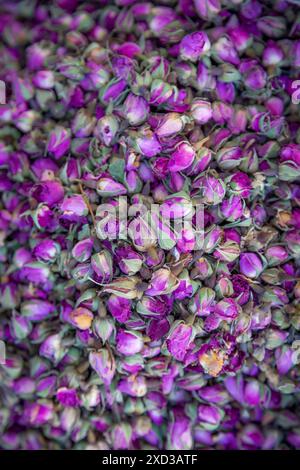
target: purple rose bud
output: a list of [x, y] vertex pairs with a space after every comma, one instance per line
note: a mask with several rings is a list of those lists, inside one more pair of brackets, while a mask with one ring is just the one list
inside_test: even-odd
[[88, 212], [88, 208], [84, 198], [80, 195], [73, 194], [73, 195], [64, 199], [60, 206], [60, 211], [61, 209], [63, 219], [67, 220], [71, 222], [77, 222], [81, 221], [83, 217], [87, 216]]
[[57, 376], [55, 375], [50, 375], [48, 376], [40, 379], [37, 384], [36, 388], [36, 392], [39, 397], [44, 398], [51, 397], [54, 393], [56, 388]]
[[127, 120], [131, 126], [136, 126], [142, 124], [146, 120], [149, 113], [149, 106], [147, 102], [143, 97], [135, 95], [131, 92], [127, 97], [124, 103], [123, 108], [124, 115]]
[[[32, 325], [29, 319], [28, 318], [24, 318], [23, 315], [14, 315], [12, 318], [11, 323], [9, 326], [10, 333], [13, 338], [20, 340], [24, 339], [28, 337], [32, 330]], [[22, 309], [21, 308], [21, 313], [22, 313]]]
[[143, 155], [150, 158], [156, 156], [157, 154], [161, 152], [161, 145], [158, 140], [156, 135], [149, 130], [145, 130], [141, 133], [139, 133], [139, 135], [136, 140], [136, 145], [138, 153], [139, 152]]
[[205, 204], [211, 205], [215, 205], [220, 203], [223, 199], [225, 195], [225, 187], [224, 183], [213, 176], [201, 176], [193, 181], [193, 187], [195, 194], [200, 194], [202, 197]]
[[195, 62], [202, 56], [206, 54], [209, 50], [211, 46], [207, 34], [204, 32], [198, 31], [187, 35], [181, 40], [180, 45], [180, 55], [183, 60], [189, 60]]
[[185, 172], [188, 176], [195, 175], [197, 175], [205, 170], [209, 165], [211, 161], [212, 157], [212, 152], [208, 149], [204, 147], [198, 151], [197, 150], [196, 156], [193, 162], [193, 163]]
[[107, 387], [110, 385], [114, 377], [116, 369], [115, 359], [109, 352], [107, 349], [100, 349], [102, 350], [94, 351], [90, 352], [89, 357], [89, 361], [91, 366], [99, 376]]
[[161, 79], [154, 79], [151, 84], [150, 94], [150, 98], [149, 103], [154, 106], [158, 106], [166, 102], [171, 98], [173, 91], [173, 90], [172, 86]]
[[187, 218], [193, 214], [193, 209], [191, 201], [188, 197], [180, 196], [170, 196], [160, 207], [160, 213], [163, 219], [165, 219], [168, 221], [171, 219], [178, 219]]
[[202, 404], [204, 405], [199, 405], [198, 410], [198, 420], [201, 424], [201, 425], [204, 429], [213, 431], [213, 430], [217, 429], [221, 422], [224, 417], [224, 411], [216, 406], [208, 405], [206, 405]]
[[114, 102], [118, 100], [120, 97], [122, 93], [126, 88], [127, 86], [127, 82], [122, 78], [118, 79], [114, 79], [109, 82], [103, 89], [99, 94], [99, 97], [102, 103], [106, 105], [110, 103], [110, 102]]
[[212, 106], [210, 102], [204, 100], [199, 98], [195, 98], [192, 103], [191, 106], [191, 114], [194, 119], [196, 123], [202, 125], [207, 123], [212, 117]]
[[213, 47], [216, 58], [221, 61], [231, 63], [229, 64], [235, 65], [239, 65], [240, 61], [239, 57], [234, 45], [231, 40], [227, 37], [221, 37], [221, 38], [216, 41], [218, 42], [215, 42]]
[[131, 425], [125, 422], [122, 422], [122, 423], [115, 425], [112, 431], [111, 439], [113, 444], [113, 449], [118, 450], [127, 450], [131, 448], [132, 436], [132, 430]]
[[230, 196], [230, 198], [229, 199], [225, 199], [222, 201], [221, 208], [221, 212], [224, 218], [225, 218], [230, 221], [235, 221], [241, 218], [243, 215], [244, 210], [243, 203], [239, 196]]
[[119, 120], [113, 114], [109, 114], [102, 117], [98, 120], [96, 127], [94, 130], [94, 135], [98, 138], [103, 142], [105, 146], [109, 147], [114, 144], [117, 134], [119, 130]]
[[123, 298], [112, 294], [109, 298], [107, 302], [107, 306], [109, 311], [113, 317], [117, 319], [119, 322], [124, 323], [128, 321], [132, 313], [131, 308], [131, 301], [128, 299]]
[[59, 362], [62, 358], [65, 353], [62, 343], [62, 339], [60, 335], [61, 334], [54, 334], [49, 336], [42, 342], [42, 343], [40, 347], [39, 354], [55, 363]]
[[181, 171], [187, 168], [192, 164], [195, 157], [195, 151], [189, 143], [185, 142], [182, 142], [176, 146], [175, 151], [171, 155], [168, 167], [171, 172]]
[[100, 318], [98, 317], [94, 319], [93, 324], [93, 331], [97, 337], [98, 337], [105, 343], [111, 336], [114, 333], [115, 329], [113, 320], [106, 317], [104, 318]]
[[87, 261], [90, 257], [92, 252], [93, 246], [93, 241], [90, 237], [85, 239], [81, 240], [75, 244], [72, 250], [72, 256], [79, 262], [83, 262]]
[[134, 397], [142, 397], [146, 395], [147, 391], [147, 384], [144, 376], [136, 376], [135, 375], [127, 377], [119, 382], [117, 389], [126, 395], [128, 395]]
[[136, 274], [142, 268], [143, 260], [141, 256], [128, 245], [123, 247], [117, 248], [115, 252], [118, 262], [119, 267], [124, 274], [131, 275]]
[[103, 197], [113, 196], [118, 196], [123, 195], [127, 193], [126, 189], [122, 184], [115, 181], [111, 178], [107, 177], [103, 177], [98, 180], [97, 185], [97, 193]]
[[233, 296], [239, 305], [243, 305], [248, 302], [250, 295], [250, 288], [249, 284], [245, 278], [243, 276], [239, 275], [235, 275], [231, 278], [233, 289], [233, 291], [232, 298]]
[[215, 300], [215, 292], [211, 288], [205, 287], [201, 287], [198, 291], [195, 296], [189, 304], [191, 312], [200, 316], [207, 316], [211, 314], [214, 308]]
[[87, 110], [85, 109], [80, 109], [76, 114], [72, 122], [71, 128], [74, 135], [79, 138], [87, 137], [91, 135], [94, 129], [96, 122], [96, 118], [91, 116]]
[[95, 272], [100, 283], [107, 283], [111, 281], [113, 276], [113, 261], [112, 256], [108, 250], [103, 250], [98, 253], [93, 255], [91, 259], [91, 266], [94, 272]]
[[158, 340], [167, 334], [170, 328], [169, 320], [165, 319], [160, 319], [158, 320], [154, 319], [149, 322], [149, 323], [146, 331], [151, 340], [154, 341]]
[[53, 88], [55, 83], [55, 77], [53, 72], [49, 70], [39, 70], [35, 75], [32, 80], [34, 85], [38, 88], [48, 90]]
[[121, 354], [127, 356], [133, 355], [139, 353], [143, 349], [144, 345], [143, 340], [141, 336], [138, 332], [119, 330], [117, 337], [117, 351]]
[[45, 239], [40, 242], [36, 245], [35, 246], [33, 250], [33, 255], [38, 261], [49, 262], [54, 262], [60, 252], [60, 245], [52, 240], [50, 239]]
[[54, 416], [54, 408], [52, 403], [48, 402], [40, 402], [42, 403], [36, 402], [33, 403], [29, 402], [25, 402], [24, 407], [23, 413], [22, 420], [25, 424], [29, 426], [38, 427], [42, 426], [46, 424], [52, 420]]
[[37, 285], [45, 284], [43, 285], [49, 285], [51, 274], [48, 266], [43, 263], [37, 262], [31, 262], [33, 263], [28, 263], [21, 268], [19, 272], [20, 280], [30, 282]]
[[14, 392], [24, 398], [29, 397], [35, 392], [35, 381], [32, 379], [28, 377], [22, 377], [18, 379], [16, 379], [13, 383], [13, 388]]
[[194, 335], [193, 331], [193, 327], [179, 322], [175, 322], [172, 327], [168, 336], [167, 342], [167, 347], [170, 353], [173, 357], [179, 361], [183, 361], [186, 354], [191, 345]]
[[70, 407], [74, 408], [79, 406], [80, 402], [79, 398], [75, 389], [70, 389], [66, 387], [62, 387], [57, 390], [56, 397], [59, 402], [60, 403], [65, 407]]
[[200, 17], [201, 18], [205, 20], [210, 20], [217, 16], [220, 12], [221, 11], [221, 7], [220, 0], [194, 0], [195, 6], [197, 12]]
[[192, 431], [191, 427], [191, 423], [188, 417], [180, 410], [175, 409], [172, 414], [172, 419], [169, 423], [168, 427], [167, 436], [168, 436], [167, 449], [176, 450], [188, 450], [192, 449], [193, 443]]
[[238, 305], [235, 301], [234, 299], [229, 298], [225, 298], [216, 304], [215, 310], [215, 314], [222, 318], [222, 319], [230, 321], [233, 319], [237, 317], [240, 312], [240, 309]]
[[47, 146], [47, 151], [53, 155], [55, 159], [59, 159], [69, 151], [71, 141], [70, 136], [70, 131], [58, 125], [50, 134]]
[[174, 291], [178, 286], [179, 282], [175, 275], [167, 268], [161, 268], [153, 273], [150, 283], [150, 287], [146, 290], [146, 294], [152, 296], [160, 295], [164, 294], [168, 294]]
[[223, 170], [231, 170], [238, 166], [239, 166], [240, 163], [243, 156], [243, 154], [242, 150], [238, 147], [231, 147], [227, 148], [225, 147], [217, 153], [217, 157], [216, 157], [219, 167]]
[[181, 132], [184, 128], [188, 118], [177, 113], [168, 113], [160, 120], [156, 129], [156, 133], [159, 138], [163, 138], [172, 136]]
[[25, 317], [30, 321], [37, 322], [45, 320], [46, 318], [53, 317], [56, 309], [55, 305], [47, 301], [37, 299], [34, 299], [23, 302], [21, 306], [21, 314]]
[[270, 247], [266, 250], [265, 255], [268, 261], [268, 266], [276, 266], [282, 263], [287, 260], [289, 256], [287, 250], [282, 246], [279, 245], [275, 245]]
[[285, 345], [275, 351], [276, 362], [276, 366], [277, 370], [280, 375], [286, 375], [293, 366], [295, 365], [293, 361], [293, 350], [289, 347]]
[[240, 256], [240, 272], [247, 277], [252, 278], [257, 278], [262, 273], [263, 269], [264, 269], [263, 264], [260, 258], [257, 254], [250, 252], [246, 253], [242, 253]]
[[88, 309], [83, 307], [79, 307], [75, 309], [68, 312], [67, 311], [65, 315], [63, 315], [63, 320], [68, 322], [70, 324], [76, 328], [83, 331], [89, 329], [91, 326], [93, 318], [93, 313]]
[[149, 296], [143, 296], [143, 298], [137, 303], [136, 308], [136, 309], [139, 314], [155, 318], [163, 316], [167, 314], [169, 310], [169, 308], [166, 302], [157, 298], [147, 297]]
[[34, 186], [32, 192], [32, 196], [40, 203], [46, 203], [50, 207], [54, 206], [62, 200], [64, 196], [64, 191], [63, 187], [59, 181], [51, 180], [47, 180], [49, 181], [44, 181]]

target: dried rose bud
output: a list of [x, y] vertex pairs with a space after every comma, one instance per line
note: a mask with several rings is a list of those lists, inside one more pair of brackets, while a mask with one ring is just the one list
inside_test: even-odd
[[146, 395], [147, 391], [147, 384], [145, 379], [144, 376], [137, 376], [133, 375], [126, 378], [120, 381], [118, 385], [118, 390], [127, 395], [134, 397], [142, 397]]
[[191, 114], [194, 119], [196, 123], [202, 125], [207, 123], [212, 117], [212, 108], [211, 103], [202, 99], [196, 98], [192, 101], [191, 108]]
[[130, 317], [132, 313], [131, 308], [131, 301], [127, 299], [112, 294], [109, 298], [107, 302], [107, 306], [109, 311], [113, 317], [117, 319], [120, 322], [125, 323]]
[[119, 130], [119, 122], [117, 118], [113, 114], [109, 114], [102, 117], [97, 121], [97, 124], [94, 130], [94, 135], [98, 138], [109, 148], [114, 142], [116, 137]]
[[172, 414], [173, 415], [168, 427], [168, 436], [167, 449], [176, 450], [188, 450], [192, 449], [193, 443], [192, 431], [191, 427], [191, 423], [188, 417], [184, 413], [179, 410], [175, 409]]
[[247, 277], [254, 278], [258, 277], [262, 272], [263, 270], [263, 264], [260, 258], [257, 254], [248, 252], [249, 253], [242, 253], [240, 256], [240, 269], [241, 273]]
[[64, 316], [63, 319], [69, 323], [73, 326], [81, 330], [86, 330], [90, 328], [92, 323], [93, 318], [93, 314], [92, 313], [89, 309], [82, 307], [78, 307], [70, 312], [69, 314]]
[[141, 336], [138, 332], [119, 330], [117, 337], [117, 351], [121, 354], [127, 356], [133, 355], [138, 353], [142, 350], [144, 345], [143, 340]]
[[207, 405], [201, 404], [198, 408], [198, 420], [201, 425], [204, 429], [211, 430], [216, 430], [220, 424], [224, 417], [224, 411], [218, 407], [213, 405]]
[[185, 142], [181, 142], [181, 143], [177, 145], [174, 151], [171, 155], [168, 167], [171, 172], [181, 171], [187, 168], [192, 164], [195, 157], [195, 152], [193, 148], [189, 143]]
[[114, 377], [116, 369], [116, 365], [113, 356], [109, 353], [107, 349], [102, 349], [97, 351], [91, 351], [89, 355], [89, 362], [91, 366], [103, 381], [105, 385], [109, 386], [111, 383]]
[[180, 45], [180, 55], [183, 60], [190, 60], [195, 63], [200, 57], [206, 54], [209, 50], [211, 46], [207, 34], [203, 32], [198, 31], [187, 35], [181, 40]]
[[189, 349], [193, 339], [194, 334], [193, 333], [193, 327], [185, 324], [181, 322], [176, 322], [173, 324], [168, 336], [167, 343], [167, 347], [171, 355], [176, 359], [180, 361], [183, 361], [188, 349]]
[[150, 283], [150, 287], [146, 290], [146, 294], [152, 296], [164, 294], [167, 294], [175, 290], [178, 286], [179, 282], [177, 278], [172, 273], [169, 269], [165, 268], [161, 268], [153, 273]]
[[135, 126], [142, 124], [146, 120], [149, 113], [149, 106], [146, 100], [141, 96], [134, 95], [132, 92], [127, 97], [123, 105], [123, 109], [124, 115], [128, 121], [130, 125]]
[[53, 155], [56, 160], [60, 158], [67, 153], [70, 147], [70, 141], [71, 143], [70, 135], [70, 131], [58, 125], [50, 134], [47, 147], [47, 151]]
[[237, 317], [240, 311], [240, 308], [234, 299], [229, 298], [225, 298], [216, 304], [214, 311], [216, 315], [220, 317], [225, 320], [230, 321]]
[[102, 250], [100, 253], [94, 254], [91, 258], [91, 266], [94, 272], [95, 272], [100, 283], [107, 283], [111, 281], [113, 276], [113, 260], [111, 255], [108, 250]]

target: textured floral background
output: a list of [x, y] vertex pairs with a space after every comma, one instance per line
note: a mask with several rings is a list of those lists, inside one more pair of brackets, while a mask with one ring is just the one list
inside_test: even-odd
[[300, 103], [300, 2], [295, 0], [155, 0], [151, 1], [109, 0], [0, 1], [0, 262], [1, 289], [0, 302], [0, 448], [5, 449], [300, 449], [300, 306]]

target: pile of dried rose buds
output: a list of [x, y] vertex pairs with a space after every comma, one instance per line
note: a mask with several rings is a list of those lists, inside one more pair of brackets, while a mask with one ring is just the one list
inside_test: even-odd
[[300, 24], [299, 1], [281, 0], [53, 0], [1, 1], [0, 30], [0, 281], [0, 448], [5, 449], [300, 449]]

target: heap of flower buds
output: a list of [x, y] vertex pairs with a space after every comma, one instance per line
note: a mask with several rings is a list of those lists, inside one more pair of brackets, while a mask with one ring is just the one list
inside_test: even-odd
[[[0, 191], [0, 345], [6, 356], [0, 366], [0, 448], [9, 449], [277, 449], [300, 448], [300, 107], [300, 17], [298, 0], [85, 0], [24, 0], [1, 2], [0, 29]], [[202, 233], [199, 246], [195, 207], [202, 207]], [[175, 229], [183, 216], [189, 218], [183, 229]]]

